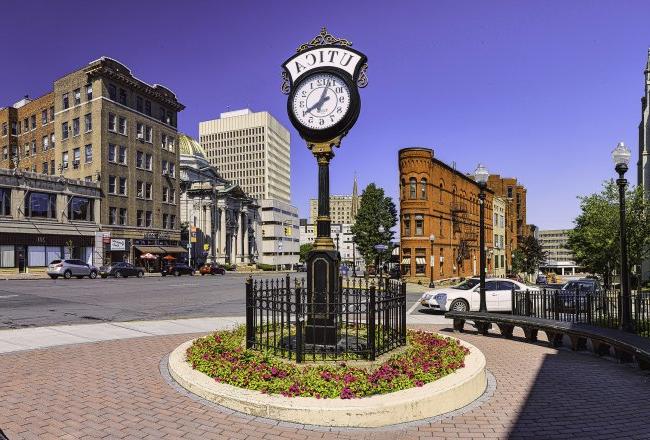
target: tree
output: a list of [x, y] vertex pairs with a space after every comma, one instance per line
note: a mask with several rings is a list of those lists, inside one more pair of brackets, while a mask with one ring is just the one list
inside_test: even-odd
[[[605, 285], [610, 285], [612, 272], [620, 267], [620, 225], [618, 188], [612, 179], [603, 183], [603, 191], [587, 196], [579, 197], [581, 212], [574, 221], [575, 227], [569, 234], [568, 247], [574, 252], [576, 263], [589, 272], [602, 275], [604, 279]], [[650, 253], [650, 201], [645, 199], [641, 188], [630, 187], [626, 192], [626, 229], [628, 249], [628, 260], [630, 267], [638, 266]]]
[[525, 255], [522, 249], [518, 248], [514, 250], [512, 258], [512, 272], [515, 274], [524, 273], [526, 266], [525, 259]]
[[302, 244], [300, 247], [299, 254], [300, 252], [299, 261], [301, 262], [305, 262], [309, 253], [310, 252], [311, 252], [313, 248], [313, 244], [309, 243], [305, 243], [307, 244]]
[[[524, 237], [523, 241], [517, 249], [521, 251], [522, 259], [522, 272], [532, 276], [546, 260], [547, 254], [543, 249], [538, 240], [534, 236], [531, 235]], [[513, 268], [514, 266], [514, 260], [513, 262]]]
[[[397, 224], [397, 211], [395, 205], [390, 197], [385, 195], [384, 190], [371, 182], [364, 190], [361, 196], [360, 204], [355, 223], [351, 229], [358, 252], [362, 255], [367, 264], [372, 264], [378, 256], [378, 252], [375, 248], [376, 245], [381, 244], [388, 246], [386, 251], [382, 253], [382, 256], [390, 255], [392, 248], [392, 240], [394, 236], [392, 229]], [[379, 227], [383, 226], [385, 232], [379, 233]]]

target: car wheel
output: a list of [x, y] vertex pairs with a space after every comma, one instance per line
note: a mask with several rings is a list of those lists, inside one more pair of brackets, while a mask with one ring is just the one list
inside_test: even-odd
[[177, 270], [173, 272], [174, 276], [179, 277], [181, 275], [179, 271]]
[[123, 276], [121, 272], [122, 271], [116, 271], [115, 273], [115, 277], [118, 278], [122, 278]]
[[51, 275], [49, 276], [53, 279], [57, 279], [59, 277], [56, 275]]
[[66, 270], [63, 275], [65, 279], [70, 279], [72, 276], [72, 274], [70, 270]]
[[89, 275], [90, 280], [91, 279], [95, 279], [97, 276], [97, 272], [93, 271], [91, 271]]
[[143, 271], [139, 271], [137, 275], [138, 278], [142, 278], [144, 277], [144, 273]]
[[194, 276], [195, 274], [194, 270], [193, 272], [192, 270], [190, 273], [191, 276]]
[[165, 277], [166, 275], [167, 274], [163, 272], [162, 274], [161, 272], [161, 276]]
[[450, 310], [455, 311], [461, 312], [465, 312], [469, 311], [469, 305], [467, 301], [463, 299], [457, 299], [452, 302], [450, 306]]
[[204, 276], [205, 274], [206, 273], [201, 273], [201, 276]]

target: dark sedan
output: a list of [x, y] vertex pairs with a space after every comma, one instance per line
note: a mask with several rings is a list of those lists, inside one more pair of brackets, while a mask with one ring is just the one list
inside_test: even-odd
[[170, 275], [177, 276], [186, 275], [184, 274], [190, 275], [194, 275], [195, 272], [193, 268], [186, 264], [180, 263], [172, 265], [165, 267], [161, 270], [161, 275], [164, 276]]
[[137, 267], [130, 263], [126, 262], [117, 262], [110, 265], [100, 267], [99, 273], [102, 278], [106, 278], [110, 276], [117, 278], [126, 278], [130, 276], [135, 276], [139, 278], [144, 277], [144, 269], [141, 267]]
[[225, 269], [222, 267], [216, 264], [204, 264], [199, 270], [200, 274], [203, 275], [207, 275], [205, 274], [212, 275], [218, 274], [221, 275], [225, 275]]

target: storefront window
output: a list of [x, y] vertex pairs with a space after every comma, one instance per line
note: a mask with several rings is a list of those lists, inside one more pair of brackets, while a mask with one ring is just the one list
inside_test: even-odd
[[46, 250], [45, 246], [28, 246], [28, 266], [33, 267], [41, 267], [46, 265]]
[[26, 217], [56, 218], [56, 195], [52, 194], [35, 192], [31, 192], [25, 199], [25, 208], [24, 212]]
[[82, 197], [72, 197], [69, 206], [68, 217], [70, 220], [81, 221], [93, 221], [93, 201], [90, 199]]
[[5, 215], [7, 216], [11, 214], [10, 208], [11, 206], [11, 190], [8, 188], [0, 188], [0, 215]]
[[411, 249], [407, 249], [405, 247], [402, 251], [401, 271], [402, 275], [406, 276], [410, 275], [411, 263]]
[[60, 259], [62, 258], [61, 247], [59, 246], [47, 246], [46, 249], [46, 264], [48, 264], [54, 260]]
[[416, 249], [416, 274], [421, 275], [421, 274], [425, 274], [426, 266], [426, 250], [421, 248], [417, 248], [419, 249]]
[[14, 245], [2, 245], [0, 248], [0, 267], [14, 267], [15, 265], [14, 260], [15, 254], [14, 249]]

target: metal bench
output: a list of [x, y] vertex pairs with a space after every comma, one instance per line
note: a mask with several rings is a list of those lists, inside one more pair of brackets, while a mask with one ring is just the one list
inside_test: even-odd
[[446, 318], [453, 319], [454, 332], [462, 332], [466, 321], [472, 321], [480, 334], [486, 335], [493, 324], [497, 325], [502, 336], [512, 338], [514, 328], [519, 327], [523, 330], [526, 341], [535, 342], [539, 331], [545, 332], [550, 346], [555, 347], [561, 346], [564, 335], [569, 336], [572, 350], [587, 350], [587, 340], [590, 340], [593, 351], [600, 356], [608, 354], [612, 348], [615, 356], [620, 362], [636, 362], [641, 369], [650, 371], [650, 339], [634, 334], [614, 329], [597, 327], [585, 324], [568, 322], [532, 317], [484, 312], [462, 312], [450, 311], [445, 314]]

